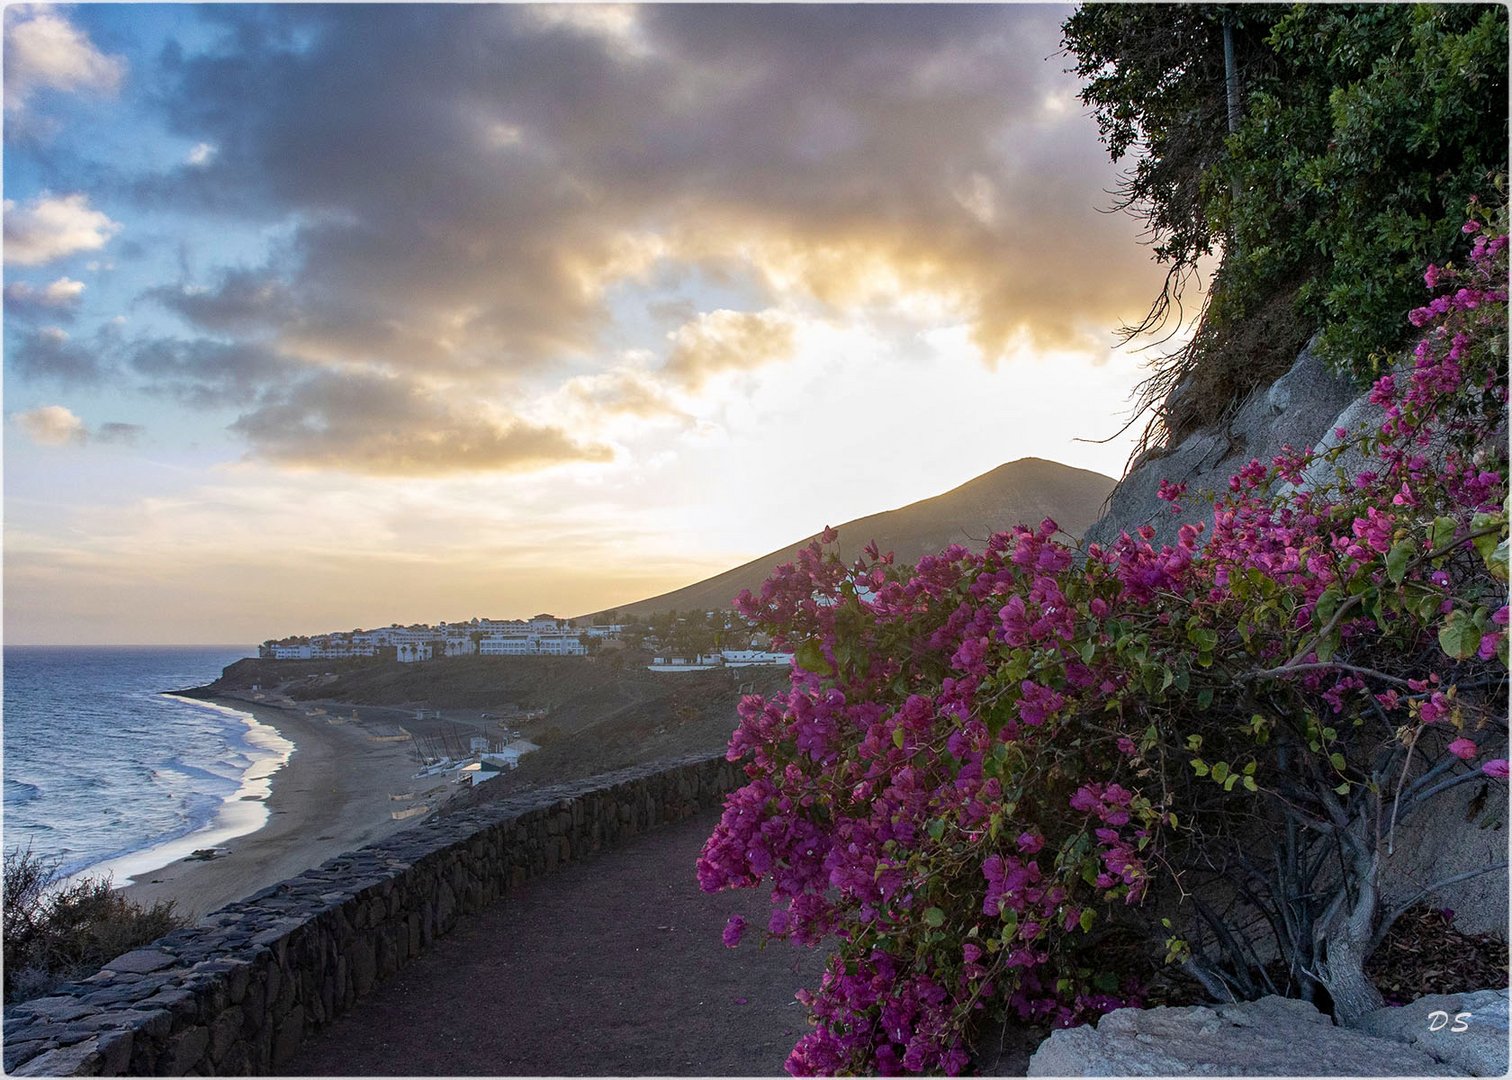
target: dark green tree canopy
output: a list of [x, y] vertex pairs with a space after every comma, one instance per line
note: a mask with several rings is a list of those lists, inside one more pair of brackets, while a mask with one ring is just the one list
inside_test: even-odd
[[[1185, 377], [1205, 382], [1206, 398], [1233, 396], [1288, 364], [1301, 342], [1320, 329], [1323, 354], [1337, 366], [1364, 376], [1406, 337], [1405, 311], [1422, 300], [1421, 266], [1451, 260], [1461, 248], [1460, 226], [1470, 196], [1493, 197], [1495, 183], [1507, 172], [1507, 11], [1500, 5], [1198, 5], [1084, 4], [1063, 26], [1063, 41], [1113, 161], [1131, 160], [1115, 204], [1145, 221], [1155, 258], [1169, 267], [1166, 285], [1133, 335], [1162, 327], [1202, 258], [1220, 257], [1194, 342], [1158, 364], [1144, 403], [1155, 404]], [[1227, 24], [1239, 80], [1241, 122], [1236, 133], [1228, 132], [1224, 50]]]

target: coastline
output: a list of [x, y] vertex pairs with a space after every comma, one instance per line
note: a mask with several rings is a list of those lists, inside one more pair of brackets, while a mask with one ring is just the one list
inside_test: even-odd
[[[171, 899], [180, 913], [197, 920], [219, 908], [344, 853], [359, 848], [416, 823], [451, 793], [443, 782], [414, 780], [417, 767], [408, 742], [374, 735], [365, 725], [326, 715], [322, 711], [229, 694], [205, 697], [179, 692], [197, 702], [253, 716], [256, 722], [269, 727], [294, 746], [281, 766], [261, 777], [250, 774], [241, 797], [249, 809], [236, 836], [203, 832], [186, 837], [184, 852], [209, 846], [226, 853], [210, 860], [178, 858], [164, 866], [136, 873], [122, 892], [129, 900], [146, 906]], [[270, 788], [264, 798], [256, 784]], [[226, 810], [236, 818], [234, 804]], [[250, 815], [261, 815], [259, 826]]]

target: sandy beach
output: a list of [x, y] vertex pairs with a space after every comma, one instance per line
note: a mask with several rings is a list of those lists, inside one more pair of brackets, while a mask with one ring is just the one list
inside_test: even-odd
[[172, 899], [179, 911], [195, 919], [347, 851], [356, 849], [423, 820], [422, 805], [429, 813], [454, 790], [439, 778], [413, 779], [418, 767], [409, 741], [393, 738], [391, 725], [380, 728], [301, 706], [286, 707], [231, 696], [209, 699], [212, 703], [250, 713], [294, 743], [296, 748], [285, 766], [272, 775], [266, 826], [216, 845], [227, 853], [211, 860], [181, 859], [159, 869], [137, 875], [124, 894], [142, 905]]

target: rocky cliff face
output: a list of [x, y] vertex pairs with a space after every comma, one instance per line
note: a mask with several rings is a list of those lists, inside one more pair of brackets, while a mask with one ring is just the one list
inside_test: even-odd
[[[1108, 545], [1122, 533], [1148, 523], [1157, 529], [1157, 542], [1174, 542], [1179, 526], [1208, 517], [1208, 501], [1203, 494], [1227, 491], [1228, 479], [1253, 458], [1267, 464], [1284, 448], [1331, 447], [1334, 427], [1356, 428], [1373, 417], [1375, 409], [1358, 386], [1328, 369], [1309, 347], [1302, 352], [1290, 370], [1269, 386], [1258, 389], [1244, 401], [1225, 424], [1197, 430], [1176, 446], [1153, 450], [1133, 466], [1114, 491], [1106, 513], [1085, 532], [1083, 540]], [[1176, 514], [1155, 496], [1162, 480], [1188, 484], [1188, 494], [1181, 499], [1182, 513]]]
[[[1147, 523], [1156, 528], [1156, 544], [1174, 542], [1180, 525], [1210, 519], [1208, 494], [1227, 491], [1228, 479], [1253, 458], [1267, 464], [1285, 447], [1326, 451], [1338, 443], [1337, 427], [1353, 432], [1381, 422], [1382, 413], [1358, 386], [1329, 370], [1308, 347], [1285, 375], [1252, 393], [1224, 424], [1195, 431], [1178, 445], [1153, 452], [1134, 465], [1112, 493], [1106, 513], [1085, 532], [1083, 541], [1107, 544]], [[1508, 785], [1489, 779], [1449, 793], [1435, 810], [1427, 810], [1401, 829], [1384, 874], [1388, 897], [1407, 897], [1433, 882], [1507, 861]], [[1503, 868], [1425, 896], [1424, 901], [1456, 911], [1456, 927], [1468, 933], [1506, 933], [1508, 922], [1508, 872]], [[1336, 462], [1316, 461], [1304, 475], [1304, 483], [1321, 480], [1336, 468], [1358, 473], [1363, 463], [1346, 455]], [[1156, 496], [1162, 479], [1189, 485], [1178, 514]]]

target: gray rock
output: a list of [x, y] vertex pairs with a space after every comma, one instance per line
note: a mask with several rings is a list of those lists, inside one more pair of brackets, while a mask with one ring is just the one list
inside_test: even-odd
[[1402, 1042], [1431, 1056], [1462, 1074], [1474, 1076], [1501, 1076], [1507, 1073], [1509, 1065], [1508, 1041], [1509, 1033], [1508, 990], [1504, 988], [1449, 995], [1429, 995], [1403, 1007], [1379, 1009], [1365, 1015], [1355, 1026], [1369, 1034]]
[[33, 1017], [40, 1021], [54, 1023], [67, 1023], [97, 1013], [99, 1009], [76, 998], [62, 995], [36, 999], [22, 1003], [16, 1009], [17, 1017]]
[[31, 1059], [19, 1067], [9, 1071], [12, 1076], [63, 1076], [88, 1075], [97, 1072], [100, 1058], [97, 1039], [90, 1039], [85, 1042], [48, 1051]]
[[1257, 1002], [1209, 1007], [1124, 1009], [1107, 1014], [1097, 1025], [1055, 1031], [1030, 1058], [1027, 1076], [1428, 1076], [1456, 1074], [1427, 1054], [1393, 1041], [1338, 1027], [1306, 1002], [1270, 996]]
[[150, 949], [142, 949], [123, 954], [104, 965], [104, 970], [121, 973], [145, 974], [172, 966], [178, 962], [176, 957], [160, 950]]
[[[1267, 463], [1286, 446], [1301, 450], [1315, 447], [1342, 424], [1339, 417], [1364, 396], [1360, 388], [1329, 369], [1308, 347], [1300, 355], [1290, 370], [1266, 389], [1252, 394], [1225, 424], [1194, 432], [1175, 448], [1137, 464], [1120, 483], [1109, 502], [1108, 514], [1088, 529], [1083, 539], [1107, 545], [1144, 524], [1156, 526], [1156, 544], [1173, 542], [1180, 524], [1210, 520], [1209, 496], [1226, 492], [1229, 478], [1253, 458]], [[1162, 480], [1188, 484], [1187, 495], [1181, 499], [1182, 513], [1175, 514], [1155, 496]]]

